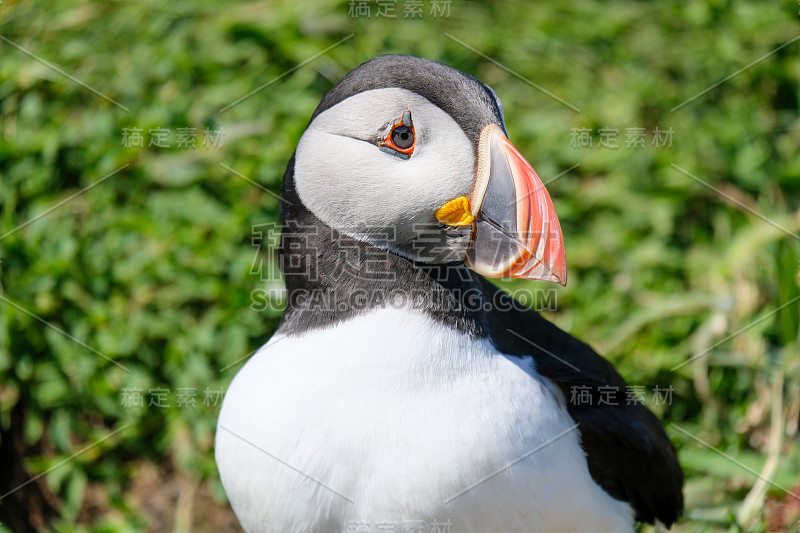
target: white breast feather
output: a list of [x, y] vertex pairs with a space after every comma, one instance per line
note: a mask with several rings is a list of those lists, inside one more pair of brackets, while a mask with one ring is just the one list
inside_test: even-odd
[[[275, 336], [238, 373], [225, 396], [216, 439], [216, 458], [225, 490], [241, 523], [248, 533], [341, 533], [347, 531], [391, 531], [377, 526], [394, 522], [401, 533], [415, 521], [428, 533], [434, 523], [451, 524], [446, 533], [490, 533], [633, 532], [631, 506], [612, 498], [591, 479], [579, 441], [579, 433], [565, 409], [560, 392], [536, 374], [532, 359], [511, 358], [498, 353], [488, 341], [474, 340], [419, 313], [404, 310], [377, 310], [333, 327], [291, 337]], [[368, 529], [353, 529], [356, 523], [367, 524]]]

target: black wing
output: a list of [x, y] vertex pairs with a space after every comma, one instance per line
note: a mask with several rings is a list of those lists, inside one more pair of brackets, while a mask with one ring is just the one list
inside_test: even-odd
[[[502, 306], [503, 310], [497, 307], [488, 314], [488, 328], [493, 341], [499, 350], [510, 355], [534, 356], [539, 373], [559, 386], [567, 399], [568, 412], [579, 425], [582, 446], [587, 456], [589, 471], [596, 482], [614, 498], [629, 502], [635, 511], [637, 520], [652, 523], [657, 519], [668, 526], [677, 520], [683, 509], [683, 474], [674, 448], [655, 415], [641, 404], [628, 401], [626, 383], [610, 363], [584, 343], [566, 333], [534, 312]], [[575, 386], [592, 395], [592, 401], [570, 402], [571, 392]], [[497, 302], [501, 291], [483, 279], [485, 293]]]

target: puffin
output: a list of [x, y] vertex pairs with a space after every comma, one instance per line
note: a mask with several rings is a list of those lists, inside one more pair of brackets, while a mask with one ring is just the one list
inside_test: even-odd
[[237, 372], [223, 399], [215, 440], [215, 456], [223, 488], [243, 529], [249, 533], [410, 532], [484, 533], [633, 532], [636, 521], [670, 526], [681, 516], [683, 475], [674, 448], [656, 416], [631, 394], [623, 378], [606, 359], [497, 287], [488, 278], [513, 277], [567, 284], [564, 240], [552, 200], [532, 166], [508, 139], [503, 107], [495, 91], [474, 77], [443, 64], [405, 54], [374, 57], [345, 75], [320, 102], [288, 163], [283, 182], [279, 260], [286, 286], [286, 307], [277, 331]]

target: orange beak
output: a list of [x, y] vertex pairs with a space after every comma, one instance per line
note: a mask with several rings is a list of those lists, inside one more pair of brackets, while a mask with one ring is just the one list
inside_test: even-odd
[[499, 126], [491, 123], [482, 130], [479, 141], [476, 184], [469, 202], [475, 226], [473, 241], [465, 260], [468, 267], [486, 277], [510, 277], [551, 281], [566, 285], [567, 274], [564, 243], [559, 221], [547, 190], [533, 168], [507, 138]]

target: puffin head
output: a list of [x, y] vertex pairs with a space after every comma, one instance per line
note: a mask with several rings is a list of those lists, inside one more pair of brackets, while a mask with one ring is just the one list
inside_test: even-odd
[[294, 160], [293, 185], [301, 204], [325, 224], [343, 234], [393, 252], [415, 262], [435, 264], [464, 261], [469, 268], [486, 277], [513, 277], [553, 281], [566, 285], [566, 266], [562, 231], [551, 200], [537, 173], [507, 138], [502, 105], [493, 90], [475, 78], [450, 67], [414, 56], [392, 55], [371, 59], [346, 75], [321, 101], [298, 145]]

